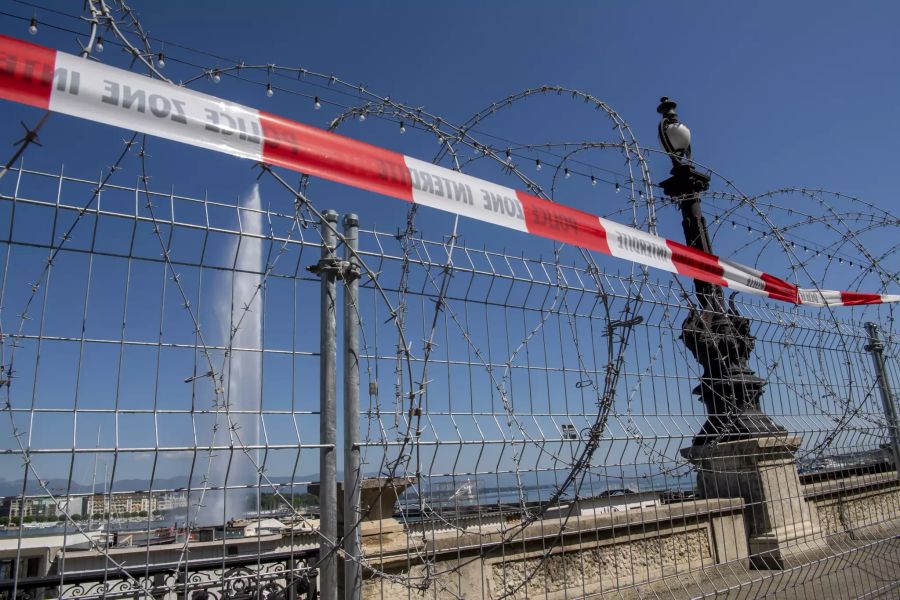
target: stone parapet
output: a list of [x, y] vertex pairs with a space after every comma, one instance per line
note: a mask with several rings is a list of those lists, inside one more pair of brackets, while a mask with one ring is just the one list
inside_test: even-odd
[[855, 475], [803, 485], [803, 492], [808, 502], [816, 507], [823, 531], [829, 536], [844, 534], [861, 539], [878, 539], [897, 534], [900, 529], [900, 483], [897, 472], [890, 472]]
[[[742, 511], [744, 500], [718, 498], [609, 513], [579, 515], [539, 520], [527, 525], [520, 522], [505, 523], [500, 529], [482, 533], [432, 532], [416, 540], [414, 532], [409, 532], [414, 548], [377, 551], [371, 546], [366, 548], [369, 564], [380, 571], [412, 579], [409, 583], [431, 582], [425, 589], [419, 590], [370, 574], [364, 585], [364, 598], [448, 597], [487, 598], [509, 595], [513, 598], [528, 597], [528, 591], [541, 590], [541, 598], [570, 598], [574, 594], [593, 593], [656, 578], [674, 572], [725, 562], [745, 563], [748, 554]], [[428, 556], [432, 574], [427, 576], [421, 565], [420, 555]]]
[[416, 525], [398, 531], [395, 519], [384, 520], [382, 537], [371, 535], [364, 547], [367, 564], [385, 576], [366, 571], [362, 598], [522, 598], [537, 596], [550, 600], [642, 589], [665, 580], [722, 568], [740, 578], [755, 578], [747, 568], [786, 569], [822, 564], [832, 553], [827, 543], [849, 533], [854, 539], [888, 539], [900, 530], [900, 483], [895, 472], [848, 475], [802, 486], [793, 463], [800, 438], [789, 436], [719, 444], [714, 448], [693, 448], [684, 452], [698, 468], [698, 487], [708, 498], [687, 502], [626, 508], [627, 500], [612, 512], [590, 511], [578, 503], [561, 506], [542, 519], [527, 524], [511, 515], [495, 515], [489, 519], [432, 526]]

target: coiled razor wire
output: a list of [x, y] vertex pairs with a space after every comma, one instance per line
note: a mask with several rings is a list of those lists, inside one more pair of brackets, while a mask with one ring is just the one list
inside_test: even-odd
[[[385, 451], [380, 470], [391, 481], [402, 479], [414, 464], [420, 514], [443, 520], [448, 527], [457, 527], [424, 499], [420, 436], [424, 401], [429, 383], [428, 374], [441, 314], [450, 320], [479, 367], [488, 373], [491, 386], [500, 398], [510, 437], [507, 441], [514, 449], [513, 460], [519, 495], [520, 524], [503, 532], [502, 542], [509, 541], [559, 503], [570, 491], [576, 499], [587, 475], [593, 471], [592, 458], [604, 437], [610, 416], [616, 418], [635, 444], [663, 470], [671, 460], [646, 440], [635, 420], [631, 401], [663, 352], [662, 342], [651, 354], [651, 360], [631, 383], [625, 414], [613, 409], [633, 329], [640, 321], [640, 310], [650, 277], [645, 268], [634, 267], [628, 280], [636, 285], [625, 298], [625, 305], [614, 320], [610, 301], [613, 296], [591, 254], [580, 251], [586, 266], [583, 273], [592, 280], [598, 292], [594, 302], [602, 308], [606, 329], [608, 359], [602, 384], [595, 379], [580, 346], [575, 310], [569, 306], [562, 269], [562, 247], [557, 246], [554, 255], [556, 279], [554, 298], [540, 307], [541, 319], [514, 347], [499, 378], [495, 376], [490, 353], [482, 350], [463, 319], [448, 302], [448, 291], [455, 268], [453, 255], [458, 251], [458, 222], [444, 244], [447, 259], [437, 262], [423, 254], [425, 247], [416, 235], [415, 222], [417, 207], [410, 208], [404, 232], [398, 236], [401, 244], [401, 277], [395, 306], [379, 282], [379, 271], [367, 265], [365, 255], [357, 254], [363, 272], [386, 306], [398, 336], [396, 356], [396, 405], [408, 402], [407, 417], [396, 423], [397, 458], [389, 461]], [[505, 173], [518, 179], [534, 194], [553, 200], [560, 173], [587, 178], [595, 185], [602, 168], [584, 163], [579, 156], [587, 151], [610, 150], [621, 152], [625, 158], [625, 171], [601, 180], [608, 185], [624, 183], [628, 190], [631, 224], [655, 232], [656, 216], [653, 187], [645, 155], [657, 151], [639, 146], [627, 124], [609, 106], [590, 94], [558, 86], [541, 86], [511, 95], [480, 111], [462, 125], [455, 125], [436, 115], [374, 94], [366, 86], [350, 84], [336, 77], [298, 68], [238, 63], [230, 66], [200, 67], [201, 73], [185, 83], [226, 75], [242, 82], [262, 84], [246, 77], [244, 73], [265, 72], [268, 87], [273, 77], [286, 79], [295, 73], [298, 81], [315, 79], [327, 89], [343, 88], [342, 94], [365, 98], [363, 105], [343, 105], [343, 110], [331, 123], [332, 130], [349, 119], [372, 116], [435, 135], [442, 146], [433, 161], [439, 162], [449, 157], [453, 167], [459, 170], [486, 157]], [[861, 234], [898, 225], [894, 217], [870, 204], [833, 193], [800, 188], [777, 190], [753, 197], [742, 194], [728, 179], [722, 179], [731, 192], [712, 192], [705, 195], [717, 209], [713, 227], [748, 222], [749, 231], [763, 234], [745, 244], [746, 249], [758, 244], [756, 265], [769, 258], [767, 251], [777, 246], [789, 258], [792, 275], [802, 274], [817, 282], [809, 268], [820, 254], [828, 257], [823, 277], [836, 262], [860, 268], [852, 283], [862, 286], [864, 276], [876, 273], [885, 292], [899, 277], [883, 264], [896, 253], [897, 245], [876, 257], [859, 238]], [[580, 434], [583, 446], [577, 458], [569, 463], [558, 455], [552, 458], [569, 472], [550, 497], [535, 510], [526, 508], [520, 474], [526, 443], [537, 444], [544, 454], [543, 440], [531, 435], [510, 401], [513, 363], [543, 328], [552, 314], [565, 314], [574, 345], [579, 376], [596, 397], [597, 413], [593, 424]], [[554, 95], [590, 105], [611, 120], [619, 140], [609, 142], [587, 141], [521, 145], [491, 134], [484, 135], [503, 144], [482, 142], [480, 128], [492, 115], [532, 96]], [[216, 419], [207, 453], [206, 472], [202, 478], [200, 506], [209, 486], [209, 474], [215, 450], [220, 417], [225, 417], [232, 448], [238, 447], [259, 472], [259, 482], [274, 490], [274, 494], [293, 510], [294, 518], [305, 519], [255, 459], [255, 448], [245, 443], [222, 395], [224, 366], [215, 365], [199, 324], [170, 253], [151, 203], [145, 139], [140, 145], [140, 183], [171, 282], [181, 296], [195, 328], [196, 349], [209, 367], [207, 378], [212, 389]], [[132, 64], [140, 64], [150, 75], [165, 79], [154, 62], [157, 53], [132, 9], [118, 1], [112, 10], [104, 0], [89, 1], [89, 41], [82, 51], [88, 56], [99, 30], [105, 28], [132, 57]], [[839, 432], [855, 431], [860, 434], [886, 425], [877, 414], [863, 412], [866, 401], [855, 406], [831, 387], [824, 344], [817, 348], [823, 369], [812, 374], [841, 410], [832, 414], [830, 408], [807, 393], [798, 394], [816, 410], [834, 420], [835, 431], [807, 453], [821, 453], [835, 441]], [[242, 299], [243, 305], [227, 345], [226, 359], [246, 313], [257, 299], [284, 248], [298, 228], [310, 226], [306, 214], [321, 218], [321, 213], [307, 198], [309, 179], [304, 177], [297, 191], [265, 165], [262, 172], [279, 183], [295, 197], [295, 218], [293, 228], [274, 257], [270, 255], [253, 298]], [[433, 291], [434, 310], [424, 329], [422, 356], [417, 356], [405, 333], [412, 270], [423, 264], [434, 265], [437, 274], [425, 268], [426, 281]], [[411, 574], [404, 576], [379, 571], [366, 557], [343, 557], [358, 562], [371, 573], [395, 583], [421, 589], [437, 584], [446, 593], [455, 594], [440, 581], [440, 575], [457, 571], [473, 560], [481, 560], [503, 547], [502, 543], [483, 548], [472, 558], [443, 571], [434, 568], [434, 558], [414, 544], [411, 550], [425, 570], [419, 581]], [[31, 306], [49, 275], [54, 257], [116, 171], [136, 142], [133, 136], [50, 256], [44, 270], [35, 281], [15, 333], [2, 335], [2, 341], [20, 338]], [[825, 214], [795, 210], [796, 221], [787, 225], [776, 223], [769, 214], [781, 206], [773, 199], [784, 194], [798, 194], [815, 202]], [[515, 162], [536, 152], [556, 158], [557, 162], [543, 162], [553, 168], [553, 179], [548, 193]], [[807, 226], [824, 227], [839, 237], [828, 246], [804, 241], [804, 253], [816, 255], [801, 259], [796, 251], [801, 240], [792, 233]], [[55, 499], [30, 460], [30, 445], [24, 444], [14, 421], [8, 383], [6, 407], [24, 461], [46, 495]], [[517, 585], [504, 590], [504, 597], [516, 594], [532, 580], [563, 536], [564, 526], [554, 538], [545, 540], [541, 561]], [[35, 129], [28, 131], [4, 173], [34, 141], [46, 115]], [[853, 389], [855, 380], [846, 339], [838, 334], [835, 339], [848, 357], [846, 387]], [[378, 371], [377, 354], [363, 334], [368, 373]], [[824, 197], [850, 202], [855, 208], [849, 212], [839, 212]], [[8, 378], [12, 376], [15, 341], [3, 357]], [[107, 559], [116, 571], [130, 577], [102, 546], [91, 545]], [[786, 386], [792, 386], [791, 379], [779, 378], [775, 364], [765, 375]], [[792, 326], [787, 328], [783, 344], [786, 349], [797, 344]], [[675, 330], [675, 312], [664, 302], [665, 320]], [[688, 300], [690, 296], [677, 278], [671, 291]], [[682, 347], [680, 351], [694, 378], [700, 376]], [[67, 523], [87, 537], [82, 527], [64, 510]], [[457, 147], [468, 147], [475, 152], [474, 158], [461, 158]], [[788, 352], [795, 372], [801, 368], [799, 354]], [[737, 210], [743, 207], [751, 208], [752, 218], [738, 217]], [[686, 464], [677, 462], [666, 472], [685, 471]], [[188, 544], [185, 540], [178, 565], [187, 560]], [[413, 528], [401, 502], [401, 514], [410, 532]], [[171, 55], [168, 60], [187, 66], [197, 66]], [[840, 321], [829, 307], [828, 317], [841, 328]], [[334, 552], [339, 552], [339, 540], [322, 540], [334, 544]], [[419, 364], [420, 379], [416, 381], [413, 364]], [[294, 89], [277, 87], [281, 91], [303, 95]], [[127, 35], [137, 36], [139, 44], [131, 44]], [[893, 321], [892, 307], [886, 307], [889, 322]], [[645, 217], [637, 211], [642, 202], [646, 209]], [[327, 100], [329, 105], [342, 107], [337, 101]], [[856, 425], [862, 418], [870, 428]], [[354, 307], [361, 322], [363, 316], [358, 307]], [[340, 232], [334, 231], [341, 245], [343, 241]], [[27, 476], [23, 482], [23, 499], [26, 491]], [[870, 398], [875, 391], [870, 388], [865, 398]], [[361, 527], [362, 517], [352, 526]], [[634, 178], [634, 163], [640, 175]], [[620, 207], [612, 214], [623, 215]], [[366, 444], [378, 441], [370, 436]], [[73, 482], [70, 466], [69, 485]]]

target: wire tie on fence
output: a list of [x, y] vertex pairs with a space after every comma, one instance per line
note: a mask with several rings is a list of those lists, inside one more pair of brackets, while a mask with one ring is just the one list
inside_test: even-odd
[[366, 272], [366, 277], [367, 275], [368, 279], [363, 285], [376, 281], [379, 276], [381, 275], [381, 271], [377, 271], [373, 272]]
[[187, 383], [193, 382], [194, 380], [205, 377], [213, 377], [215, 373], [211, 370], [203, 374], [199, 374], [185, 379], [184, 382]]
[[637, 316], [631, 319], [621, 320], [614, 320], [610, 321], [608, 327], [611, 329], [618, 327], [629, 327], [641, 324], [644, 320], [643, 316]]
[[29, 128], [24, 122], [20, 121], [20, 123], [25, 132], [24, 136], [13, 144], [13, 146], [33, 144], [42, 148], [42, 145], [38, 139], [38, 128], [33, 129]]

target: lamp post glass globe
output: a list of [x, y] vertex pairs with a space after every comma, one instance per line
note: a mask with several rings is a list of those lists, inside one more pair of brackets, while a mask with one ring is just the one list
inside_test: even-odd
[[683, 123], [677, 122], [668, 124], [665, 128], [665, 134], [670, 147], [677, 152], [684, 152], [690, 147], [691, 141], [691, 134], [689, 128]]

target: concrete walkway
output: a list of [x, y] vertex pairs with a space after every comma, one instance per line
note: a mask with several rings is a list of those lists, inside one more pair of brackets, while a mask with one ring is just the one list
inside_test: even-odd
[[724, 564], [681, 575], [672, 575], [639, 587], [606, 592], [590, 597], [629, 600], [656, 598], [678, 599], [697, 598], [720, 598], [739, 600], [774, 598], [789, 600], [873, 599], [900, 598], [900, 536], [877, 540], [832, 539], [831, 544], [837, 555], [792, 570], [784, 571], [749, 570], [738, 564]]

